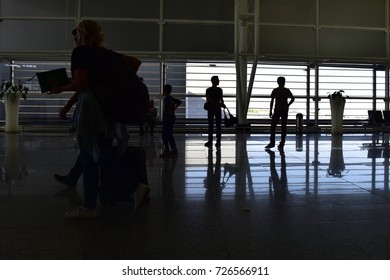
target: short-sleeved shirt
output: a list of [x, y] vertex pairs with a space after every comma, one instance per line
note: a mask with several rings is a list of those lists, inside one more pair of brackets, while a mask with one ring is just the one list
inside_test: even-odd
[[102, 47], [83, 46], [79, 46], [74, 49], [72, 53], [71, 62], [71, 68], [72, 72], [77, 69], [83, 69], [87, 70], [88, 74], [88, 80], [89, 85], [96, 87], [105, 85], [110, 74], [112, 65], [107, 65], [110, 60], [106, 59], [103, 59], [103, 57], [108, 57], [115, 60], [120, 60], [120, 54], [107, 49]]
[[91, 79], [95, 74], [97, 71], [96, 67], [97, 69], [98, 64], [96, 59], [97, 55], [97, 48], [89, 46], [82, 46], [74, 48], [74, 49], [72, 53], [71, 62], [71, 68], [72, 72], [78, 69], [82, 69], [87, 70], [88, 73], [89, 83], [93, 82], [91, 80]]
[[270, 97], [275, 99], [275, 111], [284, 111], [288, 110], [288, 99], [294, 98], [292, 93], [288, 88], [282, 87], [278, 87], [273, 90]]
[[206, 89], [206, 100], [210, 105], [212, 110], [213, 109], [220, 109], [223, 102], [223, 92], [221, 88], [217, 87], [210, 87]]
[[169, 118], [171, 119], [175, 119], [175, 113], [173, 108], [177, 105], [177, 106], [181, 104], [181, 100], [175, 98], [169, 95], [167, 96], [165, 96], [163, 100], [163, 115], [165, 119]]

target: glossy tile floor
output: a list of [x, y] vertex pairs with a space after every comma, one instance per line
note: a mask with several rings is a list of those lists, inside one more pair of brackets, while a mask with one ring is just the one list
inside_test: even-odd
[[53, 180], [53, 173], [65, 174], [73, 164], [78, 152], [74, 134], [23, 132], [17, 134], [0, 134], [0, 259], [282, 259], [390, 259], [389, 135], [354, 134], [335, 137], [321, 134], [289, 135], [283, 154], [275, 148], [268, 152], [263, 149], [268, 142], [267, 134], [238, 135], [228, 134], [223, 136], [221, 151], [205, 149], [206, 134], [175, 134], [180, 154], [176, 159], [160, 159], [161, 145], [158, 133], [152, 138], [132, 135], [131, 145], [142, 145], [146, 150], [149, 182], [152, 189], [150, 205], [136, 214], [130, 204], [118, 204], [101, 207], [99, 219], [86, 221], [68, 221], [63, 218], [63, 212], [82, 202], [82, 181], [74, 188], [67, 188]]

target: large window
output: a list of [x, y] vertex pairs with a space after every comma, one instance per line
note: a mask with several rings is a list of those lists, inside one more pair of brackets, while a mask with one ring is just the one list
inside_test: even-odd
[[[322, 98], [319, 104], [319, 119], [331, 119], [330, 109], [330, 105], [327, 99], [327, 95], [336, 91], [341, 90], [345, 91], [343, 95], [347, 97], [344, 113], [344, 119], [367, 119], [367, 109], [385, 110], [385, 105], [384, 101], [385, 95], [385, 71], [375, 71], [371, 68], [322, 67], [319, 67], [319, 96]], [[314, 87], [312, 87], [311, 96], [314, 96]], [[376, 82], [374, 85], [374, 74], [376, 77]], [[314, 111], [311, 111], [313, 115], [309, 116], [313, 119]], [[376, 83], [376, 91], [374, 91], [374, 86]]]
[[306, 109], [306, 87], [307, 89], [306, 80], [306, 66], [302, 65], [284, 65], [260, 64], [257, 68], [253, 91], [248, 112], [248, 119], [269, 119], [270, 96], [273, 89], [278, 86], [277, 83], [277, 79], [280, 75], [286, 78], [286, 87], [290, 89], [296, 98], [294, 103], [289, 112], [291, 118], [294, 117], [298, 113], [305, 115]]
[[[22, 124], [29, 124], [33, 125], [38, 124], [43, 124], [55, 122], [62, 123], [69, 123], [71, 119], [67, 120], [61, 120], [58, 115], [59, 110], [66, 102], [71, 95], [71, 93], [67, 93], [56, 95], [50, 95], [42, 93], [35, 73], [42, 71], [50, 70], [58, 68], [64, 68], [69, 69], [68, 63], [64, 62], [48, 62], [42, 61], [38, 62], [34, 61], [13, 61], [2, 65], [2, 69], [9, 69], [8, 74], [6, 70], [1, 72], [1, 81], [11, 81], [15, 83], [22, 83], [29, 88], [29, 91], [26, 100], [20, 99], [19, 119]], [[0, 110], [1, 121], [4, 121], [4, 106], [2, 106]]]
[[[290, 88], [296, 99], [290, 110], [290, 119], [294, 119], [297, 113], [302, 113], [305, 119], [314, 121], [316, 108], [320, 109], [317, 114], [320, 120], [330, 120], [331, 116], [329, 102], [327, 98], [328, 94], [338, 90], [345, 90], [344, 95], [348, 97], [344, 114], [344, 119], [356, 120], [367, 119], [367, 109], [385, 110], [385, 90], [386, 85], [385, 76], [385, 71], [366, 66], [359, 67], [342, 65], [338, 66], [320, 66], [318, 70], [318, 94], [320, 98], [317, 108], [315, 102], [316, 89], [315, 85], [316, 73], [314, 69], [303, 64], [262, 63], [258, 64], [247, 116], [248, 120], [268, 120], [270, 95], [273, 88], [277, 86], [276, 79], [280, 76], [286, 77], [286, 87]], [[167, 82], [173, 86], [173, 95], [184, 101], [177, 111], [177, 118], [181, 120], [206, 119], [206, 114], [203, 108], [206, 87], [211, 86], [210, 76], [218, 75], [220, 79], [220, 86], [223, 90], [225, 102], [234, 115], [236, 112], [237, 101], [236, 94], [236, 69], [233, 61], [151, 61], [144, 61], [140, 69], [139, 74], [144, 80], [149, 89], [151, 99], [155, 100], [156, 107], [161, 111], [161, 86]], [[30, 79], [38, 72], [63, 67], [69, 70], [69, 62], [39, 61], [15, 61], [7, 63], [1, 63], [0, 74], [2, 80], [20, 81], [30, 88], [27, 100], [21, 100], [20, 107], [20, 122], [25, 124], [42, 123], [70, 123], [70, 119], [65, 121], [59, 119], [58, 112], [73, 93], [64, 93], [56, 95], [41, 94], [37, 78]], [[4, 105], [0, 103], [0, 121], [4, 122]], [[248, 82], [252, 65], [248, 65]]]
[[188, 104], [187, 113], [187, 118], [207, 118], [206, 111], [202, 109], [205, 101], [205, 93], [207, 88], [211, 86], [211, 76], [219, 76], [220, 84], [219, 86], [223, 89], [224, 101], [228, 108], [235, 114], [236, 108], [236, 84], [235, 65], [231, 62], [192, 62], [186, 64], [186, 96]]

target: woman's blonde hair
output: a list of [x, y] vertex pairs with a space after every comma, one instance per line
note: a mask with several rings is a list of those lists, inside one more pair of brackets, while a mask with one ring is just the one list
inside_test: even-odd
[[78, 32], [82, 33], [81, 34], [81, 45], [88, 45], [96, 47], [98, 47], [102, 46], [104, 39], [104, 35], [102, 32], [100, 25], [96, 22], [92, 20], [84, 20], [79, 23], [78, 28]]

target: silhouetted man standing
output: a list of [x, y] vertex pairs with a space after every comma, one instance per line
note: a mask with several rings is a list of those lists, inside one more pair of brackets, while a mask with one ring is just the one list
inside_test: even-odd
[[[293, 95], [289, 89], [285, 87], [285, 78], [280, 76], [277, 80], [279, 87], [275, 88], [271, 94], [270, 109], [271, 126], [270, 143], [264, 148], [269, 149], [275, 146], [275, 135], [276, 127], [280, 118], [281, 122], [281, 140], [278, 148], [283, 149], [285, 142], [287, 131], [287, 123], [289, 106], [293, 103], [295, 99]], [[275, 107], [273, 106], [275, 102]]]

